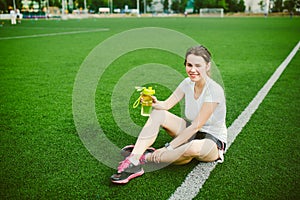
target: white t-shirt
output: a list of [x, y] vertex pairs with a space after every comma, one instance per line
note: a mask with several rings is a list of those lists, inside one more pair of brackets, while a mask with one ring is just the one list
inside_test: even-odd
[[227, 130], [225, 121], [226, 115], [226, 104], [224, 92], [223, 88], [217, 83], [213, 79], [208, 78], [201, 94], [199, 98], [197, 99], [194, 98], [194, 90], [195, 82], [190, 81], [190, 78], [186, 78], [180, 83], [179, 88], [184, 92], [185, 96], [185, 116], [188, 120], [192, 121], [196, 118], [199, 113], [203, 103], [206, 102], [214, 102], [219, 103], [212, 115], [199, 131], [205, 132], [211, 134], [222, 142], [227, 143]]

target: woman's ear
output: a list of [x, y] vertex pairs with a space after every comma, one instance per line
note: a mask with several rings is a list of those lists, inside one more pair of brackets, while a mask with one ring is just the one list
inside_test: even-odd
[[210, 71], [211, 67], [211, 62], [209, 62], [206, 67], [206, 70], [207, 72]]

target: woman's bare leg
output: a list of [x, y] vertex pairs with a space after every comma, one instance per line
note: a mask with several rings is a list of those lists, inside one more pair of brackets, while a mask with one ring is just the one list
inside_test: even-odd
[[180, 165], [185, 164], [189, 162], [194, 158], [198, 159], [199, 161], [210, 162], [217, 160], [219, 158], [219, 154], [217, 146], [214, 141], [213, 141], [209, 139], [204, 139], [200, 140], [192, 140], [192, 141], [181, 146], [173, 150], [170, 150], [165, 152], [161, 155], [160, 162], [171, 163]]
[[[164, 127], [167, 131], [172, 137], [176, 137], [180, 132], [186, 128], [186, 121], [183, 119], [167, 111], [163, 110], [153, 110], [148, 120], [142, 130], [137, 140], [134, 148], [131, 155], [134, 155], [134, 159], [138, 160], [140, 156], [144, 153], [146, 149], [152, 145], [155, 141], [159, 132], [160, 127]], [[219, 156], [217, 145], [212, 140], [208, 139], [201, 140], [193, 140], [173, 150], [165, 151], [161, 156], [160, 162], [167, 163], [171, 163], [180, 165], [185, 164], [189, 162], [194, 158], [195, 158], [201, 161], [208, 162], [215, 161]], [[148, 158], [152, 158], [149, 155]]]
[[163, 110], [156, 110], [154, 109], [151, 114], [149, 118], [138, 137], [134, 148], [132, 152], [133, 155], [141, 156], [147, 148], [151, 146], [155, 141], [159, 132], [160, 127], [162, 127], [166, 128], [168, 133], [173, 137], [174, 137], [178, 134], [184, 129], [186, 128], [186, 121], [183, 119], [167, 111]]

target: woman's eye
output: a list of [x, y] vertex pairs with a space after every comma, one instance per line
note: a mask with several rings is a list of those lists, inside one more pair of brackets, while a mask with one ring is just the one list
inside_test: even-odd
[[[189, 63], [187, 63], [186, 66], [191, 68], [192, 66], [193, 68], [193, 65]], [[197, 68], [201, 68], [202, 66], [203, 65], [198, 65], [198, 64], [194, 66]]]

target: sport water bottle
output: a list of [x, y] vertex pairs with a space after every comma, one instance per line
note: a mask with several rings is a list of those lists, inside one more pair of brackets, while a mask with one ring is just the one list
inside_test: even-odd
[[[144, 116], [149, 116], [151, 114], [152, 110], [152, 105], [153, 101], [152, 96], [153, 95], [155, 94], [155, 90], [152, 89], [152, 87], [147, 87], [149, 88], [143, 87], [136, 87], [137, 91], [141, 91], [140, 96], [134, 104], [133, 107], [136, 108], [140, 102], [142, 106], [141, 109], [141, 115]], [[142, 98], [142, 102], [141, 100]]]

